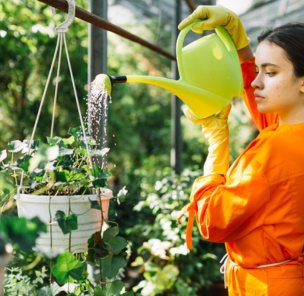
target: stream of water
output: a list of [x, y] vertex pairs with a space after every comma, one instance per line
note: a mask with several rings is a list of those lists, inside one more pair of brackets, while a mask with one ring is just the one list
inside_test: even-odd
[[[87, 99], [87, 104], [86, 123], [89, 132], [97, 143], [96, 149], [101, 149], [107, 147], [107, 134], [108, 112], [108, 103], [112, 104], [112, 99], [110, 94], [108, 94], [105, 88], [102, 84], [98, 83], [94, 80], [91, 84]], [[103, 157], [104, 167], [107, 170], [107, 158], [106, 156]], [[95, 164], [98, 160], [95, 158], [93, 158], [93, 164]]]

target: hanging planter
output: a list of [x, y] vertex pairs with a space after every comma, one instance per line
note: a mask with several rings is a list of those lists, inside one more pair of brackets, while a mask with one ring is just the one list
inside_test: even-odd
[[[59, 253], [67, 249], [72, 252], [84, 252], [87, 248], [87, 241], [93, 233], [101, 229], [103, 222], [107, 218], [109, 202], [113, 192], [107, 188], [107, 180], [111, 175], [104, 170], [103, 156], [110, 150], [106, 148], [100, 150], [96, 149], [96, 142], [85, 128], [83, 121], [69, 57], [65, 35], [75, 16], [75, 4], [73, 0], [68, 0], [69, 10], [68, 17], [65, 22], [58, 26], [55, 30], [58, 34], [57, 44], [50, 70], [30, 140], [9, 142], [9, 152], [13, 153], [9, 164], [1, 165], [1, 161], [7, 158], [7, 150], [1, 151], [0, 156], [0, 168], [8, 186], [5, 190], [13, 193], [17, 187], [17, 193], [15, 197], [17, 201], [19, 217], [31, 218], [37, 216], [48, 225], [48, 232], [40, 235], [37, 241], [37, 249], [46, 253], [54, 252]], [[69, 129], [69, 138], [54, 137], [53, 133], [55, 121], [55, 114], [59, 82], [61, 60], [63, 45], [64, 45], [81, 126]], [[57, 55], [58, 55], [58, 63], [50, 137], [47, 138], [47, 144], [43, 144], [34, 138], [38, 123]]]
[[[109, 149], [93, 149], [94, 141], [90, 135], [86, 134], [89, 151], [85, 149], [84, 138], [81, 127], [69, 129], [70, 138], [47, 138], [48, 144], [43, 144], [36, 140], [29, 146], [29, 141], [13, 141], [8, 144], [11, 155], [7, 158], [7, 152], [2, 152], [1, 162], [6, 158], [11, 160], [6, 164], [2, 165], [1, 170], [6, 179], [6, 190], [14, 192], [17, 188], [16, 200], [19, 217], [30, 219], [37, 216], [48, 225], [48, 232], [40, 235], [37, 241], [36, 249], [48, 254], [57, 254], [67, 250], [76, 253], [87, 251], [87, 242], [93, 233], [100, 231], [104, 221], [108, 216], [109, 202], [113, 195], [111, 190], [107, 188], [107, 180], [111, 175], [103, 169], [103, 165], [94, 164], [90, 166], [90, 155], [100, 159], [99, 163], [103, 163], [102, 158]], [[24, 154], [17, 159], [20, 154]]]
[[[73, 253], [78, 253], [87, 251], [87, 242], [91, 235], [100, 230], [104, 220], [107, 220], [108, 216], [109, 203], [113, 195], [111, 190], [103, 188], [98, 194], [75, 196], [41, 196], [26, 194], [20, 194], [17, 200], [18, 213], [19, 217], [24, 217], [28, 219], [38, 216], [40, 220], [48, 225], [47, 233], [41, 233], [36, 242], [36, 249], [41, 252], [48, 254], [57, 254], [69, 250]], [[69, 219], [64, 219], [67, 217], [74, 217]], [[101, 205], [102, 212], [99, 210]]]

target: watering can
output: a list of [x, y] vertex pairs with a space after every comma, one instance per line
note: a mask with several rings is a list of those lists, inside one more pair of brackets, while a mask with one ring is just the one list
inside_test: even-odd
[[102, 85], [110, 94], [115, 83], [142, 83], [154, 85], [161, 87], [171, 92], [181, 99], [190, 109], [197, 118], [204, 118], [212, 115], [218, 112], [236, 96], [241, 96], [243, 89], [243, 79], [239, 60], [235, 46], [230, 36], [224, 28], [220, 26], [216, 27], [216, 34], [212, 34], [199, 39], [183, 47], [183, 42], [186, 35], [195, 23], [202, 20], [196, 20], [181, 31], [177, 40], [176, 49], [177, 63], [180, 75], [180, 80], [174, 80], [160, 77], [132, 75], [124, 76], [112, 76], [105, 74], [100, 74], [96, 76], [95, 81], [98, 85]]

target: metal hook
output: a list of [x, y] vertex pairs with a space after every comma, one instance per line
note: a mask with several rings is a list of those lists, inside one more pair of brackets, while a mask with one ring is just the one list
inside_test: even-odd
[[61, 24], [56, 27], [55, 30], [57, 32], [66, 32], [68, 31], [68, 27], [72, 24], [75, 17], [75, 8], [76, 10], [75, 1], [73, 0], [66, 0], [68, 3], [68, 16], [66, 20]]

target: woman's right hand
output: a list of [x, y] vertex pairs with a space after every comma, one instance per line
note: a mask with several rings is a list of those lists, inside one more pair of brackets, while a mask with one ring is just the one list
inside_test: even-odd
[[223, 26], [227, 31], [230, 35], [235, 45], [237, 50], [239, 50], [245, 47], [250, 44], [250, 39], [247, 37], [246, 32], [239, 17], [233, 12], [226, 8], [221, 6], [207, 6], [199, 5], [196, 9], [192, 14], [181, 22], [178, 27], [180, 30], [184, 28], [191, 23], [197, 19], [202, 19], [202, 21], [195, 24], [192, 28], [193, 31], [201, 34], [205, 30], [214, 30], [216, 26]]

